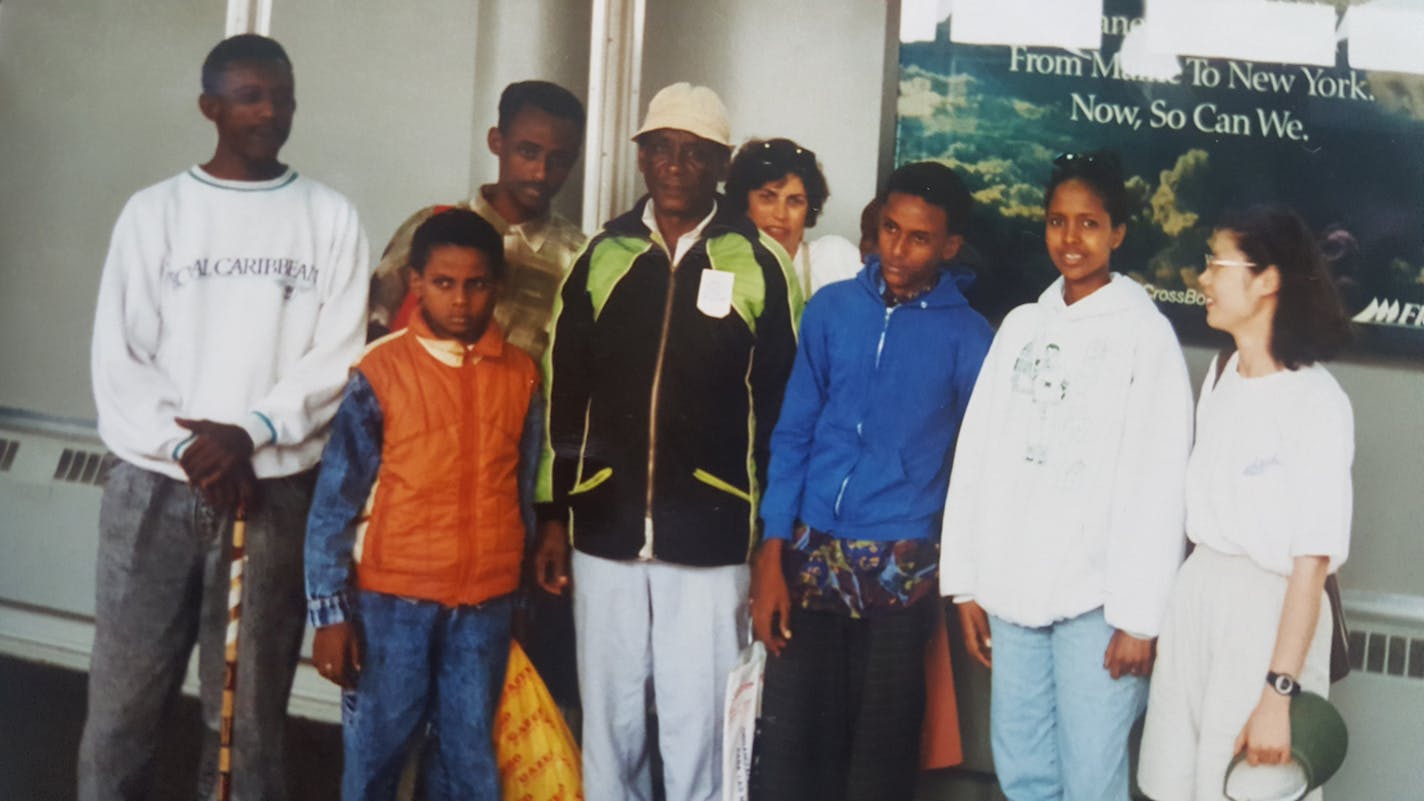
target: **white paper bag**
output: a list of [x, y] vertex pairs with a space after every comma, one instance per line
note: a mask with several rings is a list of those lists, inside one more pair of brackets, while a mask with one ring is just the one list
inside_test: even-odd
[[762, 643], [755, 642], [742, 650], [738, 663], [728, 675], [724, 708], [723, 756], [723, 801], [748, 801], [754, 737], [758, 718], [760, 713], [766, 653]]

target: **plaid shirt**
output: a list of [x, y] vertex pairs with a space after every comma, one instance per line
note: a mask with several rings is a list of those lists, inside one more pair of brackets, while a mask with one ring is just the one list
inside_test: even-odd
[[509, 267], [505, 291], [495, 311], [495, 320], [506, 334], [507, 340], [528, 353], [538, 364], [548, 343], [548, 328], [553, 306], [563, 280], [587, 239], [575, 224], [556, 214], [514, 225], [504, 220], [485, 198], [485, 186], [471, 200], [451, 206], [430, 206], [415, 213], [399, 227], [386, 248], [372, 278], [369, 322], [386, 329], [400, 327], [395, 324], [409, 291], [409, 281], [406, 268], [411, 241], [416, 228], [436, 213], [454, 207], [472, 209], [502, 234], [506, 261]]

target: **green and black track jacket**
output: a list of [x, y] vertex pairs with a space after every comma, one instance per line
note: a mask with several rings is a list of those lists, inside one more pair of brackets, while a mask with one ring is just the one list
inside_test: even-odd
[[[796, 352], [796, 328], [803, 302], [786, 258], [743, 217], [725, 212], [725, 202], [674, 271], [667, 253], [642, 221], [646, 197], [629, 212], [609, 222], [578, 257], [556, 301], [551, 339], [543, 364], [547, 398], [547, 431], [538, 487], [542, 516], [569, 519], [575, 548], [592, 555], [616, 560], [651, 559], [692, 566], [721, 566], [745, 562], [756, 534], [757, 504], [766, 473], [769, 441]], [[707, 304], [714, 293], [701, 288], [710, 270], [732, 274], [731, 304]], [[699, 310], [700, 291], [709, 312]]]

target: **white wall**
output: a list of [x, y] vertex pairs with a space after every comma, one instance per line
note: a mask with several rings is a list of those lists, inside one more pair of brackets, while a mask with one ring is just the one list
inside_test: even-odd
[[[485, 133], [496, 124], [499, 93], [511, 82], [533, 79], [547, 80], [561, 85], [587, 104], [591, 4], [585, 0], [486, 0], [479, 3], [480, 46], [475, 51], [475, 100], [469, 183], [472, 187], [495, 180], [497, 163], [486, 147]], [[583, 180], [583, 161], [578, 162], [556, 200], [553, 207], [569, 219], [579, 221]]]
[[1341, 363], [1329, 366], [1352, 400], [1356, 422], [1355, 499], [1352, 556], [1341, 572], [1342, 587], [1424, 596], [1424, 370], [1416, 366]]
[[[275, 0], [270, 33], [287, 47], [296, 65], [300, 106], [293, 136], [284, 155], [310, 173], [347, 193], [360, 209], [376, 256], [399, 224], [419, 207], [469, 198], [474, 188], [497, 178], [497, 162], [486, 146], [486, 131], [496, 124], [499, 95], [507, 84], [530, 78], [557, 82], [583, 100], [587, 93], [589, 6], [578, 0], [425, 0], [415, 3], [374, 0]], [[558, 210], [577, 220], [581, 190], [581, 171], [576, 169], [555, 203]]]
[[479, 49], [477, 6], [464, 0], [423, 0], [418, 4], [362, 0], [274, 0], [270, 33], [287, 49], [293, 61], [299, 105], [284, 159], [301, 171], [342, 191], [358, 206], [375, 259], [395, 229], [414, 210], [438, 202], [452, 202], [468, 196], [475, 95], [475, 54]]
[[159, 181], [212, 154], [209, 128], [197, 111], [200, 66], [208, 49], [222, 35], [224, 6], [218, 2], [195, 3], [190, 0], [127, 0], [121, 4], [93, 0], [7, 0], [0, 5], [0, 288], [0, 404], [70, 417], [93, 418], [88, 376], [89, 340], [99, 273], [111, 228], [128, 194]]
[[836, 233], [858, 242], [860, 210], [875, 195], [881, 152], [882, 85], [885, 73], [887, 19], [894, 4], [879, 0], [787, 0], [771, 3], [760, 0], [722, 0], [718, 2], [650, 2], [648, 7], [642, 92], [643, 108], [659, 88], [681, 80], [709, 86], [718, 92], [730, 111], [733, 141], [780, 136], [790, 138], [818, 153], [832, 193], [820, 223], [809, 235]]

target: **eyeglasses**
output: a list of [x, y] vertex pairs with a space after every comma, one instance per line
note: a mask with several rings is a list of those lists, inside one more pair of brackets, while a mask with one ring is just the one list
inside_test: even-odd
[[1204, 255], [1204, 265], [1206, 269], [1238, 267], [1250, 268], [1258, 266], [1255, 262], [1236, 260], [1220, 259], [1209, 253]]

